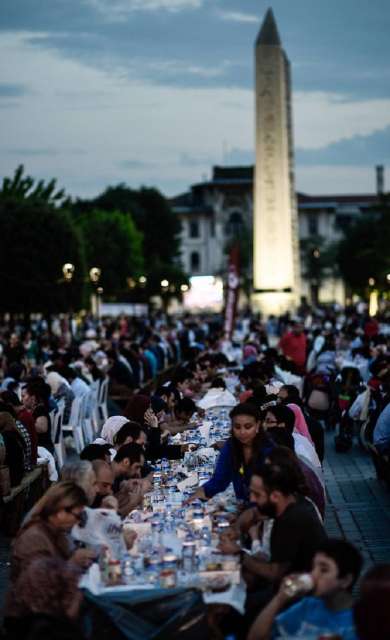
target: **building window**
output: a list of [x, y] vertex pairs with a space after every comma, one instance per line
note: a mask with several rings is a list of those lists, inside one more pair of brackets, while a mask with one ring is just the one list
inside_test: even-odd
[[211, 218], [210, 221], [210, 235], [211, 237], [215, 237], [215, 222], [214, 218]]
[[309, 235], [318, 235], [318, 217], [316, 213], [309, 213], [308, 218], [308, 229]]
[[197, 252], [192, 252], [190, 258], [190, 268], [191, 272], [198, 272], [200, 269], [200, 254]]
[[242, 214], [239, 212], [233, 212], [229, 217], [229, 219], [225, 227], [225, 232], [227, 236], [240, 237], [242, 234], [244, 224], [243, 221]]
[[192, 220], [194, 221], [190, 221], [190, 238], [199, 238], [199, 222], [196, 220]]

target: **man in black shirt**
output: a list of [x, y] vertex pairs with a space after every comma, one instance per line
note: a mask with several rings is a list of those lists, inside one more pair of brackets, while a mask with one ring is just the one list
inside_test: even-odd
[[[269, 464], [264, 465], [253, 473], [250, 485], [250, 498], [262, 515], [274, 519], [270, 542], [270, 558], [268, 559], [261, 555], [250, 555], [245, 552], [242, 553], [242, 566], [250, 584], [256, 576], [260, 578], [263, 585], [278, 583], [286, 573], [305, 571], [310, 570], [312, 558], [317, 548], [327, 537], [323, 526], [312, 503], [299, 494], [301, 477], [294, 461], [286, 461], [283, 465]], [[228, 540], [223, 540], [220, 546], [222, 551], [226, 553], [233, 553], [238, 551], [237, 544]]]
[[261, 515], [274, 520], [270, 541], [270, 558], [261, 553], [252, 555], [240, 549], [239, 545], [227, 536], [220, 542], [220, 548], [223, 553], [240, 553], [241, 557], [243, 574], [248, 590], [245, 608], [245, 618], [240, 621], [240, 628], [246, 627], [270, 600], [283, 577], [289, 573], [310, 571], [312, 559], [317, 549], [326, 538], [325, 530], [312, 503], [300, 494], [302, 476], [296, 461], [286, 461], [281, 464], [265, 464], [253, 473], [250, 484], [250, 500], [257, 508]]

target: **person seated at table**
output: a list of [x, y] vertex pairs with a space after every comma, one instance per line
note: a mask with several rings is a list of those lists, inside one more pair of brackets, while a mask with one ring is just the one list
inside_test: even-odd
[[[325, 485], [321, 483], [316, 473], [301, 459], [296, 456], [294, 449], [294, 441], [291, 435], [286, 432], [286, 439], [283, 445], [279, 440], [280, 445], [274, 448], [267, 457], [266, 463], [277, 464], [281, 465], [290, 463], [297, 466], [297, 472], [301, 474], [302, 482], [302, 488], [301, 493], [311, 500], [318, 510], [322, 520], [324, 520], [326, 499], [325, 494]], [[282, 430], [280, 429], [278, 435]]]
[[129, 420], [137, 422], [145, 429], [147, 437], [146, 454], [146, 458], [151, 461], [164, 458], [171, 459], [179, 459], [183, 457], [184, 452], [188, 449], [188, 445], [168, 445], [166, 441], [169, 433], [164, 427], [163, 421], [166, 419], [166, 403], [159, 397], [155, 396], [151, 398], [142, 394], [135, 394], [128, 402], [125, 412]]
[[96, 496], [90, 508], [113, 508], [117, 511], [118, 505], [117, 501], [113, 494], [114, 474], [110, 463], [103, 460], [92, 460], [92, 466], [95, 473], [97, 486]]
[[221, 406], [232, 407], [236, 405], [237, 401], [232, 393], [227, 390], [225, 381], [220, 377], [216, 377], [211, 383], [210, 388], [200, 401], [198, 401], [197, 406], [206, 410], [212, 407]]
[[88, 568], [92, 563], [95, 556], [89, 549], [74, 549], [69, 535], [74, 525], [82, 519], [84, 510], [88, 503], [88, 499], [83, 489], [73, 482], [58, 482], [49, 488], [45, 494], [34, 506], [28, 519], [21, 527], [14, 540], [11, 553], [11, 567], [8, 590], [6, 598], [4, 625], [12, 638], [19, 637], [21, 619], [26, 613], [18, 594], [17, 587], [19, 580], [23, 580], [24, 573], [35, 559], [43, 557], [51, 558], [74, 563], [83, 568]]
[[65, 404], [63, 416], [63, 422], [66, 426], [69, 422], [72, 405], [75, 395], [68, 381], [56, 371], [49, 368], [49, 372], [46, 378], [46, 382], [50, 387], [53, 398], [58, 402], [63, 400]]
[[390, 638], [390, 563], [381, 563], [369, 569], [362, 579], [359, 585], [359, 596], [354, 606], [354, 620], [359, 640], [377, 640]]
[[74, 482], [83, 489], [87, 497], [88, 505], [91, 505], [95, 499], [97, 491], [97, 482], [96, 475], [91, 462], [86, 460], [80, 460], [76, 459], [65, 463], [61, 469], [61, 481], [70, 481]]
[[249, 498], [249, 488], [250, 478], [254, 467], [263, 462], [274, 445], [261, 426], [259, 414], [255, 406], [248, 403], [235, 406], [230, 413], [230, 417], [232, 425], [231, 435], [222, 448], [220, 452], [212, 478], [196, 491], [188, 500], [188, 503], [197, 498], [206, 500], [226, 490], [230, 484], [233, 484], [235, 494], [238, 499], [248, 502]]
[[115, 453], [114, 446], [114, 438], [117, 433], [124, 424], [128, 422], [128, 418], [122, 415], [116, 415], [114, 416], [110, 416], [104, 423], [100, 435], [94, 440], [94, 444], [108, 444], [111, 446], [113, 456]]
[[20, 432], [17, 428], [14, 417], [6, 411], [2, 410], [8, 406], [0, 402], [0, 435], [2, 447], [4, 447], [3, 453], [4, 455], [2, 464], [6, 465], [9, 470], [11, 488], [19, 485], [25, 473], [29, 470], [26, 466], [26, 455], [27, 451], [25, 442]]
[[277, 440], [277, 429], [283, 428], [293, 435], [294, 443], [294, 447], [296, 455], [305, 461], [321, 476], [321, 464], [314, 447], [307, 437], [303, 436], [295, 430], [295, 414], [291, 409], [283, 405], [277, 405], [275, 406], [268, 406], [263, 421], [263, 425], [270, 437], [273, 438], [273, 435]]
[[[275, 520], [270, 541], [270, 562], [244, 553], [242, 557], [242, 564], [249, 574], [262, 578], [271, 583], [278, 583], [286, 573], [294, 571], [306, 571], [310, 570], [313, 555], [318, 545], [322, 543], [326, 537], [323, 525], [313, 504], [300, 493], [302, 489], [302, 475], [297, 472], [297, 466], [288, 461], [281, 464], [263, 464], [254, 470], [250, 482], [250, 500], [256, 506], [260, 513]], [[220, 543], [220, 549], [225, 553], [241, 553], [241, 546], [232, 540], [223, 538]]]
[[[329, 539], [318, 547], [314, 556], [310, 575], [313, 583], [310, 595], [303, 597], [305, 591], [297, 592], [297, 597], [301, 596], [299, 601], [291, 604], [294, 599], [289, 590], [295, 576], [288, 577], [283, 580], [277, 594], [263, 610], [254, 623], [248, 636], [248, 640], [266, 640], [270, 638], [285, 638], [328, 637], [341, 637], [345, 640], [357, 640], [353, 618], [352, 606], [353, 602], [352, 589], [360, 573], [362, 565], [362, 558], [355, 546], [345, 540]], [[373, 634], [369, 638], [378, 638], [386, 636]]]
[[179, 400], [175, 405], [172, 418], [163, 422], [162, 427], [164, 428], [172, 435], [183, 432], [187, 430], [197, 428], [197, 423], [191, 422], [191, 418], [197, 410], [197, 408], [194, 401], [190, 398], [185, 397], [185, 398]]
[[46, 449], [54, 455], [54, 446], [52, 440], [51, 432], [50, 403], [50, 387], [39, 377], [30, 379], [22, 389], [22, 402], [25, 409], [31, 414], [33, 421], [33, 426], [37, 434], [37, 445]]
[[103, 460], [109, 463], [111, 462], [111, 448], [109, 444], [100, 444], [92, 443], [87, 445], [86, 445], [80, 454], [80, 460], [87, 460], [91, 462], [97, 460]]
[[283, 385], [278, 392], [278, 402], [288, 406], [291, 404], [297, 405], [302, 411], [304, 420], [305, 420], [318, 456], [321, 462], [323, 462], [325, 449], [324, 440], [324, 430], [320, 422], [314, 417], [310, 413], [304, 405], [298, 389], [295, 385]]
[[17, 394], [12, 391], [4, 391], [0, 393], [0, 400], [12, 407], [11, 415], [14, 415], [18, 428], [21, 432], [23, 427], [27, 430], [29, 437], [30, 444], [29, 448], [30, 452], [31, 465], [34, 466], [37, 462], [37, 452], [38, 440], [37, 433], [34, 426], [34, 420], [30, 412], [25, 409]]
[[31, 562], [15, 584], [19, 602], [24, 612], [19, 625], [17, 634], [18, 640], [84, 640], [85, 636], [82, 631], [79, 617], [83, 596], [78, 586], [80, 572], [76, 566], [56, 558], [44, 557], [38, 557]]
[[141, 425], [133, 421], [129, 421], [124, 423], [117, 433], [115, 435], [113, 439], [113, 444], [116, 451], [118, 451], [123, 445], [132, 443], [133, 442], [140, 445], [145, 448], [147, 441], [147, 436], [146, 431]]
[[135, 443], [131, 443], [123, 446], [120, 448], [111, 464], [114, 477], [113, 488], [114, 494], [118, 501], [118, 512], [123, 518], [131, 511], [142, 503], [143, 497], [146, 491], [150, 489], [150, 483], [147, 483], [141, 479], [141, 470], [145, 462], [145, 454], [141, 445]]

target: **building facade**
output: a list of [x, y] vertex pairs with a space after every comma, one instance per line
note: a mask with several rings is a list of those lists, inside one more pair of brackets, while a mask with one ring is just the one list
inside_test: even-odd
[[[227, 251], [231, 243], [238, 239], [251, 251], [253, 224], [253, 182], [254, 170], [253, 166], [227, 167], [214, 166], [211, 180], [195, 184], [185, 193], [171, 199], [171, 205], [174, 211], [180, 218], [182, 226], [181, 243], [181, 259], [183, 267], [190, 276], [211, 275], [226, 275]], [[375, 193], [364, 195], [319, 195], [313, 196], [301, 193], [297, 193], [301, 273], [301, 296], [313, 301], [313, 280], [307, 268], [307, 255], [316, 245], [320, 251], [340, 240], [350, 224], [359, 216], [372, 212], [378, 204], [378, 197]], [[318, 297], [321, 302], [333, 302], [344, 303], [345, 293], [343, 284], [337, 274], [329, 272], [319, 285]], [[248, 277], [252, 277], [250, 260], [246, 266]]]

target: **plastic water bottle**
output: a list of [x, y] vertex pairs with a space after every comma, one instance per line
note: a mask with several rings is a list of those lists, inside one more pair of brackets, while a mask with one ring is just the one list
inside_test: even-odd
[[211, 532], [209, 528], [207, 527], [202, 527], [201, 534], [201, 540], [202, 538], [203, 545], [208, 547], [211, 546], [212, 539], [211, 538]]

